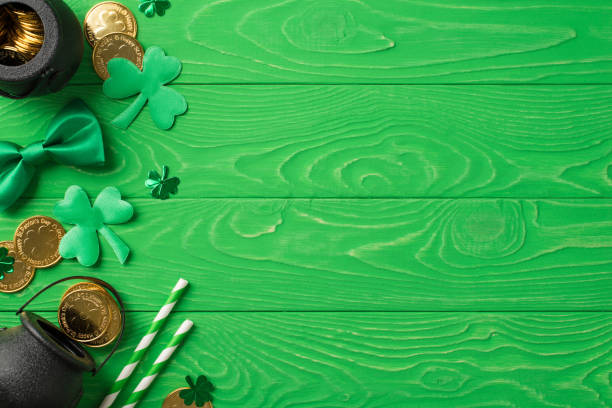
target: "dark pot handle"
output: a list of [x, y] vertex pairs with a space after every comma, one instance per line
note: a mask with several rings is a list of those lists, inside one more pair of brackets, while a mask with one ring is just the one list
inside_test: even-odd
[[78, 279], [91, 281], [102, 286], [110, 291], [116, 299], [120, 307], [120, 311], [122, 320], [121, 326], [121, 330], [110, 353], [96, 369], [95, 367], [92, 372], [94, 376], [98, 373], [113, 355], [116, 351], [123, 336], [125, 325], [125, 308], [119, 294], [111, 285], [104, 281], [97, 278], [85, 276], [71, 276], [56, 281], [48, 285], [32, 296], [16, 313], [18, 315], [34, 300], [41, 294], [50, 288], [64, 281]]

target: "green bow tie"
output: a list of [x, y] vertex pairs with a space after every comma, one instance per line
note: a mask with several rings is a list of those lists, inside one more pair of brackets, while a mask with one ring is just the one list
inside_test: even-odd
[[0, 212], [12, 205], [24, 192], [34, 176], [37, 167], [51, 160], [64, 164], [76, 166], [101, 165], [105, 162], [102, 134], [98, 120], [82, 100], [76, 99], [64, 107], [53, 119], [47, 130], [45, 139], [31, 144], [25, 147], [9, 142], [0, 141]]

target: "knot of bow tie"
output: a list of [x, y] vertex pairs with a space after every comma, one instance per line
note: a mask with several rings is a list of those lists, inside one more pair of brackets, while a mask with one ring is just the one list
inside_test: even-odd
[[47, 130], [44, 140], [35, 142], [23, 147], [11, 142], [0, 141], [0, 211], [4, 210], [13, 204], [23, 193], [31, 181], [38, 168], [49, 161], [54, 161], [65, 165], [80, 166], [103, 165], [105, 160], [102, 133], [98, 120], [84, 102], [78, 99], [65, 106], [53, 119]]
[[23, 160], [23, 164], [34, 166], [38, 166], [44, 163], [49, 160], [45, 146], [45, 141], [38, 141], [27, 146], [19, 149], [19, 152]]

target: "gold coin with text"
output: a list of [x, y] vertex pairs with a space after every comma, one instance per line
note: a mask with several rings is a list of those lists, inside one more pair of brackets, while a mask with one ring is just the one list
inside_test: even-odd
[[52, 218], [38, 215], [28, 218], [19, 225], [15, 233], [14, 239], [16, 256], [28, 264], [37, 268], [47, 268], [55, 265], [60, 262], [62, 258], [59, 253], [59, 245], [61, 240], [65, 234], [65, 230], [60, 223]]
[[75, 340], [81, 342], [93, 341], [102, 337], [109, 328], [111, 321], [111, 316], [109, 307], [104, 293], [97, 290], [88, 290], [76, 290], [69, 293], [62, 299], [58, 312], [58, 319], [59, 325], [66, 335]]
[[127, 34], [115, 33], [106, 36], [96, 43], [93, 51], [92, 58], [94, 69], [97, 74], [101, 79], [105, 80], [109, 78], [109, 73], [107, 67], [109, 61], [115, 58], [123, 58], [129, 60], [140, 69], [142, 69], [144, 55], [144, 51], [140, 43], [135, 39]]
[[110, 311], [110, 323], [108, 328], [100, 338], [85, 343], [83, 344], [89, 347], [104, 347], [115, 341], [121, 331], [122, 323], [122, 319], [119, 306], [113, 297], [108, 292], [104, 290], [104, 294], [107, 306]]

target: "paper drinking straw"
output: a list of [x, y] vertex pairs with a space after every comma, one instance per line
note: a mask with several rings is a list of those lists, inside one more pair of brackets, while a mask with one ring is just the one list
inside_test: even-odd
[[176, 332], [168, 345], [160, 354], [151, 367], [145, 376], [136, 387], [122, 408], [134, 408], [142, 399], [153, 382], [168, 362], [169, 360], [193, 326], [193, 322], [190, 320], [185, 320]]
[[141, 340], [136, 348], [127, 364], [122, 370], [116, 379], [108, 394], [102, 402], [99, 408], [110, 408], [114, 402], [140, 362], [148, 350], [154, 339], [167, 320], [168, 316], [185, 291], [189, 281], [183, 279], [179, 279], [168, 298], [154, 319], [146, 335]]

